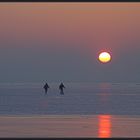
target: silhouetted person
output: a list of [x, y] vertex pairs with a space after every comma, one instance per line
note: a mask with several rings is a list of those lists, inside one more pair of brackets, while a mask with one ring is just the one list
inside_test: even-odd
[[60, 94], [64, 94], [63, 89], [64, 88], [66, 87], [62, 84], [64, 83], [62, 83], [59, 85], [60, 93]]
[[49, 87], [47, 83], [46, 83], [43, 88], [45, 89], [45, 93], [46, 95]]

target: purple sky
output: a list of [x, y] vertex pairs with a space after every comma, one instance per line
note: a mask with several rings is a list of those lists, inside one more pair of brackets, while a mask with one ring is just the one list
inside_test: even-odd
[[[46, 80], [50, 82], [57, 82], [61, 81], [68, 82], [140, 82], [140, 8], [140, 3], [98, 3], [91, 3], [0, 3], [0, 70], [0, 82], [41, 82]], [[102, 51], [107, 51], [111, 53], [112, 57], [112, 62], [105, 64], [103, 64], [98, 61], [98, 54]]]

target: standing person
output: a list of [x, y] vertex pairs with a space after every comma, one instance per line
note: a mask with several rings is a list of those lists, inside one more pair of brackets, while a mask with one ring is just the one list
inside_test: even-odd
[[64, 95], [63, 88], [65, 88], [65, 87], [62, 82], [59, 86], [60, 91], [61, 92], [59, 93]]
[[45, 89], [45, 93], [46, 95], [49, 87], [47, 83], [46, 83], [43, 88]]

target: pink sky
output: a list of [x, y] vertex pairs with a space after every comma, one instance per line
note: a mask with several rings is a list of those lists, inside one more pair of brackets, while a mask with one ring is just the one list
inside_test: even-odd
[[[25, 49], [30, 48], [31, 52], [28, 56], [38, 56], [37, 58], [42, 59], [46, 57], [41, 54], [45, 52], [51, 52], [50, 57], [49, 57], [51, 61], [56, 60], [68, 58], [64, 54], [64, 58], [60, 58], [58, 54], [62, 53], [66, 54], [71, 51], [71, 53], [76, 53], [83, 56], [83, 61], [89, 59], [94, 62], [90, 65], [96, 65], [96, 60], [97, 56], [100, 51], [105, 50], [109, 51], [113, 56], [114, 62], [119, 62], [123, 58], [131, 54], [132, 52], [132, 56], [137, 57], [140, 50], [140, 43], [139, 39], [140, 33], [140, 3], [102, 3], [98, 3], [92, 2], [94, 3], [0, 3], [0, 22], [1, 20], [0, 29], [0, 48], [13, 48], [13, 50], [20, 47], [25, 48]], [[54, 54], [59, 57], [55, 58], [51, 56]], [[93, 68], [89, 66], [89, 70]], [[131, 59], [133, 64], [134, 60]], [[116, 65], [113, 62], [112, 65]], [[45, 59], [49, 60], [48, 58]]]

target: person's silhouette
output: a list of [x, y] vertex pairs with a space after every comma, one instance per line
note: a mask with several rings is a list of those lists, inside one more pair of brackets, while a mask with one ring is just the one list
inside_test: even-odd
[[63, 88], [65, 88], [65, 87], [62, 82], [59, 86], [60, 92], [60, 94], [64, 94]]
[[47, 94], [48, 90], [49, 87], [47, 83], [46, 83], [43, 88], [45, 89], [45, 94]]

